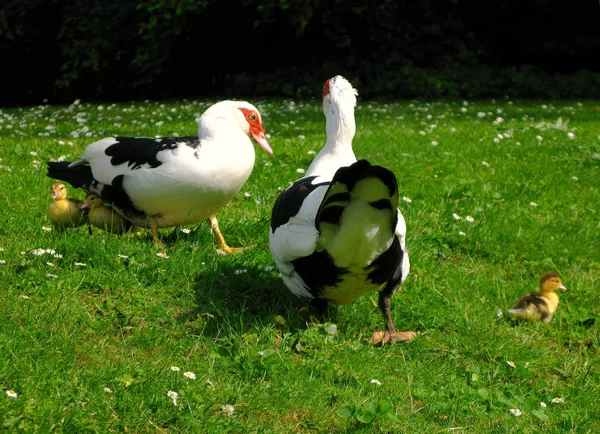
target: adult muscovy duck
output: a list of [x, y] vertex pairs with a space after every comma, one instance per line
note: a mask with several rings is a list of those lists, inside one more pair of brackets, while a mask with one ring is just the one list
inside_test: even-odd
[[323, 96], [323, 109], [326, 119], [327, 142], [308, 169], [306, 175], [287, 188], [278, 198], [273, 206], [270, 233], [270, 251], [288, 289], [298, 297], [311, 299], [311, 304], [321, 311], [326, 310], [329, 302], [341, 305], [351, 303], [366, 293], [374, 291], [379, 293], [379, 306], [386, 324], [384, 333], [376, 332], [370, 340], [385, 343], [411, 339], [415, 332], [396, 332], [392, 319], [390, 307], [391, 297], [408, 275], [410, 266], [405, 244], [406, 227], [404, 219], [398, 208], [398, 189], [396, 177], [388, 169], [372, 165], [366, 160], [356, 161], [352, 148], [352, 142], [355, 132], [354, 108], [356, 104], [356, 91], [344, 77], [336, 76], [326, 81]]
[[267, 141], [259, 112], [251, 103], [240, 101], [221, 101], [208, 108], [198, 119], [198, 136], [157, 138], [135, 137], [116, 137], [106, 138], [87, 146], [79, 161], [73, 162], [49, 162], [47, 175], [52, 178], [60, 179], [97, 196], [111, 204], [117, 212], [135, 225], [151, 229], [155, 246], [163, 246], [158, 237], [158, 228], [193, 224], [208, 219], [219, 246], [219, 252], [230, 253], [241, 250], [227, 245], [219, 229], [215, 214], [229, 202], [249, 178], [254, 165], [255, 153], [250, 136], [268, 153], [272, 155], [272, 150]]

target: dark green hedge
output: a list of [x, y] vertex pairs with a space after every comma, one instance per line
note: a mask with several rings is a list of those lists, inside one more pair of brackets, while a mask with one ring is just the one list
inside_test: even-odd
[[448, 96], [465, 97], [503, 96], [556, 98], [563, 97], [600, 97], [600, 71], [595, 63], [600, 47], [600, 6], [592, 1], [553, 0], [513, 0], [509, 2], [458, 0], [359, 0], [144, 0], [137, 2], [118, 0], [4, 0], [0, 14], [0, 105], [36, 104], [45, 99], [58, 103], [80, 98], [87, 100], [113, 100], [221, 96], [268, 96], [301, 97], [318, 96], [324, 78], [341, 73], [357, 83], [364, 98], [385, 97], [395, 98]]

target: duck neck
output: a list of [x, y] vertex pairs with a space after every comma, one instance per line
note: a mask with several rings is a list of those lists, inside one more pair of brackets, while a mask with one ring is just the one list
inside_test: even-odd
[[356, 131], [356, 127], [353, 110], [349, 114], [337, 107], [332, 107], [330, 112], [326, 119], [326, 128], [327, 140], [323, 150], [334, 154], [347, 153], [352, 153], [352, 142]]

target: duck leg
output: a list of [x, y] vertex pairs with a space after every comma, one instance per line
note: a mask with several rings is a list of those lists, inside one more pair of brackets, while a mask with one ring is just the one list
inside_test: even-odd
[[241, 247], [237, 248], [233, 248], [228, 245], [225, 240], [219, 228], [218, 222], [216, 218], [216, 215], [212, 215], [208, 220], [210, 227], [214, 235], [219, 246], [217, 250], [221, 253], [226, 254], [239, 253], [245, 249]]
[[387, 343], [395, 343], [410, 340], [415, 337], [417, 333], [412, 331], [406, 332], [396, 332], [391, 316], [391, 295], [385, 294], [385, 290], [379, 293], [379, 299], [378, 306], [382, 313], [386, 324], [386, 329], [385, 333], [379, 332], [374, 333], [370, 341], [373, 343], [380, 343], [384, 345]]
[[149, 215], [148, 219], [148, 223], [150, 227], [153, 239], [153, 243], [156, 248], [162, 249], [164, 248], [164, 244], [159, 240], [158, 235], [158, 223], [155, 217]]

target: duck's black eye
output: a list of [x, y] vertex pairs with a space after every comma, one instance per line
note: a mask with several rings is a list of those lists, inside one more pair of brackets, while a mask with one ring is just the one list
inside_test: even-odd
[[248, 116], [248, 117], [251, 121], [255, 121], [256, 119], [256, 114], [254, 113], [250, 113]]

